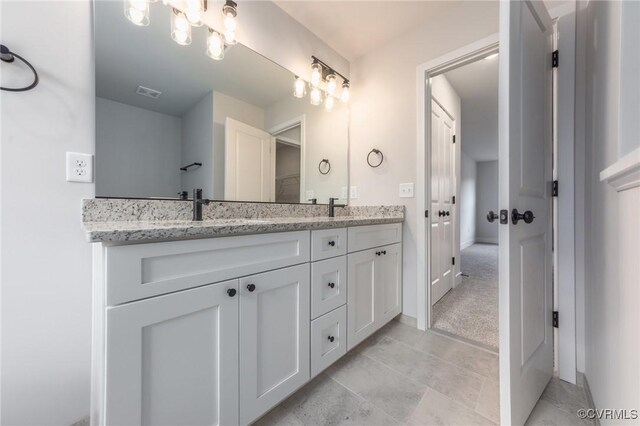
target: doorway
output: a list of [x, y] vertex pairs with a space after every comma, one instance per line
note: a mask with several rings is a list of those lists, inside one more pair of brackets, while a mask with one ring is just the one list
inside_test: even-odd
[[498, 53], [491, 53], [484, 57], [457, 67], [431, 78], [431, 251], [431, 326], [434, 330], [446, 333], [493, 351], [498, 352], [498, 223], [489, 212], [498, 212]]
[[301, 127], [298, 125], [283, 132], [275, 136], [276, 147], [275, 158], [275, 201], [278, 203], [299, 203], [301, 199]]

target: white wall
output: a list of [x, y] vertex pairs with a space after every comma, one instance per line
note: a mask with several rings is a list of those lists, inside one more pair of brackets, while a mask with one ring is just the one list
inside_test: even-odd
[[[582, 3], [578, 19], [578, 28], [583, 31], [576, 36], [586, 56], [585, 62], [577, 61], [579, 73], [585, 73], [584, 85], [580, 90], [586, 90], [585, 117], [585, 140], [586, 144], [585, 169], [586, 188], [585, 243], [585, 346], [585, 373], [597, 408], [640, 407], [640, 376], [638, 369], [637, 321], [632, 320], [637, 310], [637, 291], [639, 270], [633, 275], [621, 276], [619, 264], [622, 254], [617, 243], [629, 230], [619, 223], [619, 197], [613, 188], [599, 180], [599, 173], [618, 159], [619, 145], [620, 58], [629, 52], [620, 50], [620, 2], [588, 2]], [[614, 422], [601, 420], [604, 425]], [[637, 45], [625, 48], [637, 49]]]
[[[0, 262], [2, 283], [1, 308], [1, 405], [0, 424], [69, 424], [89, 414], [91, 325], [91, 246], [85, 242], [80, 221], [81, 198], [94, 197], [94, 184], [65, 183], [65, 150], [93, 153], [95, 144], [93, 36], [91, 3], [87, 0], [34, 2], [0, 1], [0, 38], [4, 44], [31, 60], [40, 72], [41, 83], [34, 91], [26, 93], [0, 92], [0, 116], [1, 130], [0, 215], [2, 258]], [[238, 35], [239, 41], [292, 70], [307, 70], [311, 55], [316, 54], [341, 67], [341, 72], [348, 74], [348, 62], [271, 2], [240, 2], [241, 27]], [[24, 69], [2, 64], [2, 85], [24, 82]], [[23, 158], [31, 158], [35, 166], [32, 173], [16, 179], [24, 174]], [[219, 19], [221, 4], [212, 4], [210, 13]], [[21, 70], [17, 78], [11, 70]]]
[[214, 92], [210, 92], [197, 103], [192, 106], [182, 117], [182, 123], [181, 166], [185, 166], [194, 162], [201, 162], [203, 167], [193, 167], [185, 171], [180, 172], [181, 186], [180, 190], [188, 192], [190, 197], [194, 188], [202, 188], [204, 198], [214, 199], [218, 198], [214, 192], [214, 188], [217, 183], [214, 178], [214, 172], [217, 158], [214, 157], [213, 121], [214, 113]]
[[[89, 2], [4, 2], [0, 3], [0, 40], [33, 63], [40, 74], [40, 85], [32, 91], [23, 93], [0, 92], [1, 151], [0, 197], [1, 291], [1, 406], [0, 423], [8, 425], [29, 424], [69, 424], [88, 414], [89, 402], [91, 315], [91, 247], [85, 240], [80, 225], [81, 217], [80, 200], [94, 195], [94, 184], [69, 183], [65, 182], [65, 151], [74, 151], [94, 154], [94, 86], [91, 6]], [[2, 63], [2, 86], [24, 82], [26, 69]]]
[[181, 124], [180, 118], [102, 98], [96, 98], [96, 137], [100, 142], [96, 147], [96, 157], [98, 161], [95, 168], [96, 196], [140, 197], [176, 197], [180, 187], [179, 169], [180, 165]]
[[[416, 146], [417, 132], [417, 113], [416, 70], [417, 66], [451, 51], [493, 34], [498, 31], [498, 15], [496, 9], [488, 8], [485, 2], [462, 2], [453, 5], [427, 25], [388, 42], [372, 52], [352, 62], [351, 69], [352, 96], [350, 130], [350, 184], [358, 187], [359, 199], [349, 201], [354, 205], [391, 204], [405, 205], [406, 213], [403, 234], [403, 314], [415, 317], [417, 312], [416, 229], [418, 220], [425, 220], [424, 216], [416, 217], [416, 198], [398, 198], [398, 184], [408, 182], [415, 182], [417, 158]], [[385, 156], [385, 163], [374, 170], [368, 166], [365, 159], [367, 154], [373, 147], [382, 150]]]
[[476, 191], [477, 201], [476, 206], [477, 208], [475, 217], [476, 221], [476, 242], [498, 244], [498, 229], [499, 223], [497, 220], [490, 224], [486, 219], [486, 213], [491, 210], [497, 213], [499, 211], [498, 196], [498, 161], [490, 161], [488, 162], [477, 162], [477, 184]]
[[476, 232], [476, 192], [477, 166], [475, 161], [463, 151], [461, 153], [461, 166], [460, 197], [460, 246], [461, 250], [471, 245], [475, 242]]

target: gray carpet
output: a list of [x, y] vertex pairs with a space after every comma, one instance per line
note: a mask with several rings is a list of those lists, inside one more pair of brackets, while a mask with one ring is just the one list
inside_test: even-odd
[[434, 305], [432, 315], [433, 327], [480, 343], [490, 347], [497, 351], [498, 347], [498, 245], [486, 244], [475, 244], [461, 251], [461, 271], [469, 277], [462, 277], [462, 283], [447, 293]]

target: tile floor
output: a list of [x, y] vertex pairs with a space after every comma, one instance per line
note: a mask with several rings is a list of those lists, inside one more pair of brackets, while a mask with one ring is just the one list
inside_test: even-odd
[[[431, 332], [423, 332], [395, 321], [387, 325], [261, 419], [257, 421], [257, 425], [490, 425], [499, 423], [498, 355]], [[528, 421], [527, 425], [589, 425], [575, 417], [576, 409], [588, 406], [582, 389], [554, 378], [549, 385]]]

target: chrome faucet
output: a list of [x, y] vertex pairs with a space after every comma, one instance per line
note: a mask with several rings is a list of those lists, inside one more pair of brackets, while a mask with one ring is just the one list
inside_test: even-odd
[[202, 198], [202, 189], [193, 189], [193, 221], [202, 221], [202, 204], [209, 204], [210, 200]]
[[328, 216], [330, 217], [334, 217], [335, 215], [335, 211], [334, 213], [335, 207], [344, 207], [347, 205], [343, 204], [335, 204], [335, 201], [339, 198], [331, 198], [330, 196], [329, 200], [328, 209]]

